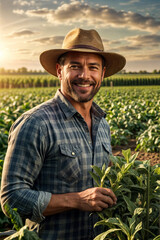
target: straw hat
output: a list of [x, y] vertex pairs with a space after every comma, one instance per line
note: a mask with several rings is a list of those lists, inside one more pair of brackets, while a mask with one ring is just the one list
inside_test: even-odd
[[105, 77], [111, 76], [112, 75], [118, 72], [124, 67], [126, 62], [125, 58], [121, 55], [116, 53], [109, 52], [105, 52], [101, 38], [96, 30], [90, 29], [92, 30], [86, 30], [78, 28], [72, 30], [68, 33], [64, 39], [61, 49], [53, 49], [45, 51], [40, 55], [40, 61], [45, 70], [51, 74], [55, 76], [57, 76], [56, 65], [58, 59], [61, 55], [65, 53], [74, 51], [75, 52], [85, 52], [98, 54], [102, 56], [105, 60], [106, 70]]

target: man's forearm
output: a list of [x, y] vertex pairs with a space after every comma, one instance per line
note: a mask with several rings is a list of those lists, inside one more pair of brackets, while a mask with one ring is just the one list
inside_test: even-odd
[[55, 214], [66, 211], [77, 208], [77, 204], [79, 200], [78, 200], [79, 198], [78, 193], [67, 193], [63, 194], [53, 194], [51, 197], [51, 199], [46, 209], [44, 210], [43, 215], [46, 216]]
[[73, 193], [57, 194], [53, 194], [49, 203], [46, 209], [44, 210], [43, 215], [46, 216], [51, 215], [69, 210], [74, 209], [78, 209], [82, 211], [101, 211], [106, 208], [115, 204], [116, 204], [117, 199], [115, 195], [111, 189], [105, 188], [96, 187], [94, 188], [90, 188], [85, 190], [81, 192]]

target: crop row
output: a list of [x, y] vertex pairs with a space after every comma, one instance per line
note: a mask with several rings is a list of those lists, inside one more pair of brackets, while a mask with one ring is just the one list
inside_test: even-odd
[[[118, 145], [127, 144], [130, 138], [137, 138], [137, 149], [142, 149], [149, 152], [160, 152], [160, 87], [136, 87], [112, 88], [102, 87], [97, 95], [96, 94], [95, 101], [107, 114], [106, 118], [111, 128], [112, 145]], [[13, 122], [24, 112], [40, 103], [53, 97], [56, 91], [56, 88], [43, 88], [35, 89], [20, 89], [0, 91], [0, 155], [4, 156], [7, 146], [7, 141], [9, 130]]]
[[[53, 76], [49, 75], [23, 75], [1, 75], [0, 78], [0, 88], [18, 88], [45, 87], [55, 87], [60, 85], [60, 83], [59, 79]], [[131, 86], [150, 85], [160, 85], [160, 76], [159, 74], [155, 75], [128, 75], [124, 75], [120, 74], [122, 75], [116, 75], [112, 77], [106, 78], [102, 81], [102, 86]]]
[[[156, 152], [160, 152], [160, 87], [155, 87], [123, 87], [119, 88], [117, 87], [111, 88], [103, 86], [95, 97], [95, 102], [107, 113], [106, 117], [111, 129], [111, 134], [112, 146], [117, 145], [127, 144], [130, 138], [137, 138], [137, 149], [142, 149], [146, 151]], [[10, 128], [13, 123], [21, 114], [43, 102], [54, 97], [57, 88], [31, 88], [27, 89], [23, 88], [24, 89], [4, 89], [0, 90], [0, 162], [0, 179], [3, 166], [3, 161], [7, 147], [7, 143], [9, 131]], [[2, 229], [4, 225], [9, 224], [7, 219], [0, 209], [0, 229]]]

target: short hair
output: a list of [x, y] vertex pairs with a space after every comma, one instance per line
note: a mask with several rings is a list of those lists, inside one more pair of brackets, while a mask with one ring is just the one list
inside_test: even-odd
[[64, 66], [64, 61], [65, 63], [66, 56], [68, 52], [65, 53], [61, 55], [60, 56], [57, 61], [57, 63], [58, 63], [62, 66]]
[[[60, 56], [57, 61], [57, 63], [58, 63], [62, 66], [64, 66], [64, 61], [65, 63], [66, 56], [68, 52], [65, 53], [61, 55]], [[102, 59], [102, 70], [104, 68], [106, 64], [105, 60], [103, 56], [98, 54]]]

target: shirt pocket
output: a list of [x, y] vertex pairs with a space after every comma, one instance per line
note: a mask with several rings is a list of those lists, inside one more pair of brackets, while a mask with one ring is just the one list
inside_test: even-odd
[[110, 161], [109, 156], [110, 155], [112, 154], [111, 145], [109, 143], [105, 142], [106, 143], [102, 142], [103, 153], [104, 155], [103, 160], [104, 158], [104, 163], [105, 163], [107, 167]]
[[71, 184], [74, 183], [80, 179], [81, 173], [80, 163], [81, 153], [82, 152], [80, 146], [72, 144], [61, 144], [60, 146], [59, 144], [60, 152], [61, 156], [58, 162], [58, 178], [62, 180]]

